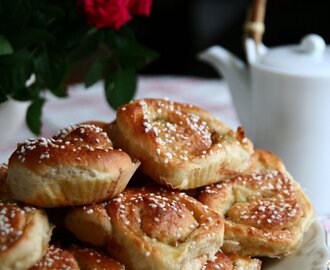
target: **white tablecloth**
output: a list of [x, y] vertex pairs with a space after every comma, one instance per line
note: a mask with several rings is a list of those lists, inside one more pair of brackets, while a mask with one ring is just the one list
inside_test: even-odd
[[[162, 76], [160, 77], [142, 77], [139, 79], [137, 92], [135, 98], [156, 97], [167, 97], [172, 100], [178, 101], [182, 101], [197, 105], [209, 111], [219, 117], [226, 123], [233, 128], [237, 127], [238, 121], [231, 102], [231, 98], [226, 85], [223, 81], [195, 78], [189, 78]], [[92, 87], [86, 90], [82, 84], [74, 85], [69, 89], [69, 97], [62, 100], [47, 94], [47, 102], [43, 111], [43, 121], [42, 136], [49, 137], [53, 135], [58, 129], [81, 122], [91, 120], [112, 121], [115, 117], [115, 111], [108, 106], [104, 97], [103, 86], [101, 81]], [[26, 125], [22, 125], [15, 135], [10, 140], [0, 147], [0, 162], [5, 162], [16, 147], [16, 143], [28, 138], [35, 137], [28, 129]]]

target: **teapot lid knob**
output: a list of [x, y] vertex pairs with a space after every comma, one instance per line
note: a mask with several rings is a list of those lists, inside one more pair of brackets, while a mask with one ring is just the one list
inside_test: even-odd
[[326, 48], [326, 44], [323, 38], [318, 35], [314, 34], [309, 34], [304, 37], [301, 42], [301, 50], [304, 52], [313, 54], [315, 53], [319, 54], [324, 52]]

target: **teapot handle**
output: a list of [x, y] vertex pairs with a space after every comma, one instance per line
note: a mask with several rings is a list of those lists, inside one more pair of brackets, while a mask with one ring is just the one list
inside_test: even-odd
[[254, 40], [252, 38], [249, 38], [245, 39], [245, 49], [246, 53], [247, 61], [249, 64], [255, 63], [258, 59], [268, 51], [268, 48], [262, 43], [256, 44]]

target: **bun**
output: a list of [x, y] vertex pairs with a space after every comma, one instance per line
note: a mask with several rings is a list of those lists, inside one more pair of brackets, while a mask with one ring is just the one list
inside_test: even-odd
[[217, 182], [225, 176], [232, 175], [247, 169], [249, 165], [249, 160], [252, 153], [252, 144], [245, 136], [242, 127], [236, 133], [226, 126], [219, 120], [204, 110], [191, 105], [158, 99], [143, 99], [122, 106], [118, 109], [116, 122], [110, 128], [110, 135], [116, 146], [122, 148], [128, 153], [142, 162], [141, 168], [144, 173], [160, 183], [175, 189], [185, 190], [202, 186]]
[[234, 253], [226, 254], [222, 253], [224, 252], [219, 251], [212, 260], [208, 261], [202, 269], [203, 270], [212, 270], [216, 269], [227, 270], [260, 270], [261, 268], [261, 261], [258, 259], [252, 259], [251, 257], [247, 256], [242, 257]]
[[0, 164], [0, 202], [8, 202], [13, 201], [13, 197], [9, 188], [7, 184], [7, 178], [8, 168], [6, 164]]
[[15, 203], [0, 203], [0, 266], [1, 270], [26, 270], [39, 260], [43, 256], [47, 249], [51, 233], [51, 229], [47, 217], [44, 212], [35, 208], [27, 206], [20, 206]]
[[[104, 207], [111, 220], [111, 233], [104, 241], [108, 243], [106, 248], [109, 253], [132, 270], [147, 269], [199, 270], [207, 260], [213, 256], [221, 246], [223, 242], [223, 222], [220, 216], [197, 201], [183, 193], [163, 189], [129, 188], [106, 204], [99, 204], [98, 207]], [[88, 206], [77, 221], [82, 226], [88, 226], [88, 222], [84, 223], [84, 219], [90, 220], [89, 216], [94, 214], [95, 206]], [[80, 240], [83, 236], [77, 231], [72, 231]], [[71, 223], [76, 221], [71, 217]], [[69, 211], [68, 216], [72, 214]]]
[[227, 253], [234, 251], [241, 255], [279, 257], [287, 254], [294, 250], [311, 224], [314, 218], [314, 212], [311, 204], [307, 197], [301, 189], [298, 183], [279, 172], [271, 172], [273, 173], [243, 175], [232, 177], [225, 181], [205, 188], [198, 197], [198, 200], [207, 205], [225, 218], [225, 242], [222, 250]]
[[46, 254], [35, 264], [28, 270], [58, 270], [62, 269], [69, 270], [80, 270], [78, 264], [73, 255], [69, 252], [51, 245], [47, 250]]
[[113, 149], [112, 143], [105, 132], [100, 128], [93, 125], [78, 125], [63, 130], [57, 135], [50, 139], [41, 138], [34, 140], [28, 140], [19, 145], [17, 149], [10, 158], [9, 162], [7, 182], [15, 198], [21, 201], [41, 207], [53, 207], [88, 204], [100, 201], [114, 196], [122, 191], [126, 186], [130, 178], [139, 165], [138, 161], [132, 162], [131, 158], [125, 153], [121, 151]]
[[290, 177], [292, 177], [291, 176], [286, 169], [285, 166], [280, 158], [269, 151], [258, 149], [256, 149], [252, 156], [251, 156], [249, 168], [245, 171], [244, 170], [244, 174], [260, 173], [275, 172], [280, 172]]
[[77, 125], [90, 125], [100, 128], [105, 132], [106, 132], [108, 135], [112, 124], [113, 123], [108, 123], [108, 122], [93, 120], [95, 121], [89, 121], [80, 123]]
[[106, 256], [92, 249], [88, 248], [81, 248], [77, 246], [71, 246], [68, 250], [71, 252], [77, 261], [79, 265], [80, 270], [103, 270], [107, 269], [112, 270], [125, 270], [125, 268], [122, 264], [117, 261]]
[[95, 246], [105, 246], [107, 240], [110, 235], [112, 235], [112, 227], [111, 220], [106, 210], [107, 203], [101, 203], [88, 206], [80, 207], [76, 207], [72, 209], [68, 213], [65, 218], [65, 227], [75, 234], [81, 241], [86, 242]]
[[[152, 270], [261, 270], [261, 261], [252, 257], [281, 257], [290, 254], [299, 244], [315, 217], [314, 209], [306, 195], [287, 170], [280, 158], [268, 151], [258, 149], [254, 151], [252, 143], [245, 135], [243, 128], [232, 130], [211, 114], [195, 106], [161, 99], [141, 99], [119, 107], [116, 118], [113, 122], [89, 121], [63, 129], [51, 138], [30, 139], [20, 143], [9, 159], [8, 165], [0, 165], [0, 270], [103, 270], [107, 269]], [[52, 227], [50, 223], [55, 224], [52, 241], [56, 246], [49, 246]], [[92, 249], [71, 245], [82, 242]], [[30, 206], [23, 206], [16, 201], [23, 202]], [[139, 166], [140, 171], [132, 177]], [[58, 248], [59, 244], [66, 249]], [[41, 210], [33, 207], [46, 208]]]
[[8, 166], [5, 164], [0, 164], [0, 186], [1, 188], [4, 183], [5, 183], [7, 175], [8, 170]]

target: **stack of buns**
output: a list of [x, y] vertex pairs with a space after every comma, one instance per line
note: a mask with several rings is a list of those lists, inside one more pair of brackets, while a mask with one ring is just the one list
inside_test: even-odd
[[195, 106], [161, 99], [145, 99], [134, 101], [118, 108], [116, 120], [111, 123], [93, 122], [78, 124], [62, 130], [51, 138], [42, 138], [27, 140], [19, 144], [6, 165], [0, 166], [0, 270], [49, 269], [96, 269], [160, 270], [261, 269], [261, 257], [284, 257], [296, 249], [315, 217], [312, 205], [300, 186], [287, 171], [281, 160], [270, 152], [262, 150], [254, 150], [251, 142], [240, 127], [235, 132], [209, 113]]

